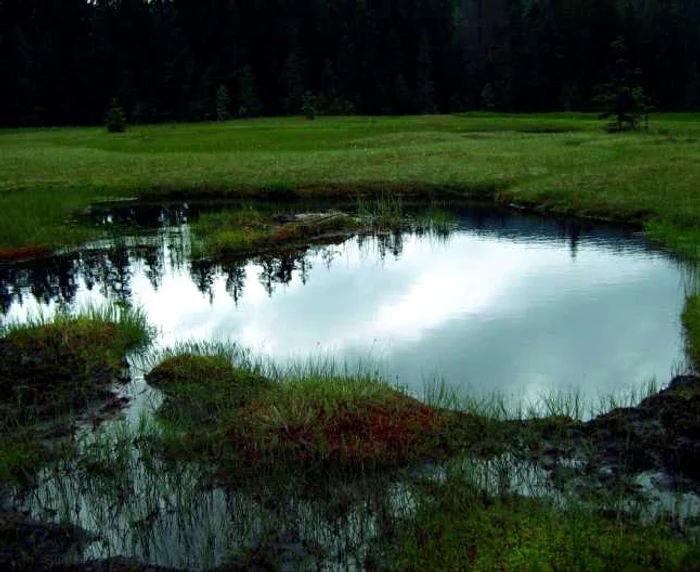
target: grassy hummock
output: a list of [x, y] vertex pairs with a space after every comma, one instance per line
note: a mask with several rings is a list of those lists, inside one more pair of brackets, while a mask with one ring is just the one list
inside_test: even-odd
[[146, 346], [152, 336], [144, 315], [141, 311], [113, 307], [89, 308], [73, 313], [64, 312], [51, 317], [42, 317], [22, 323], [12, 323], [5, 326], [0, 342], [0, 439], [3, 453], [0, 457], [0, 475], [4, 480], [35, 472], [46, 453], [43, 442], [47, 435], [53, 435], [65, 416], [79, 412], [92, 401], [105, 396], [106, 391], [125, 367], [125, 357], [130, 352]]
[[251, 205], [243, 208], [234, 210], [229, 209], [214, 213], [204, 213], [193, 225], [193, 230], [197, 239], [194, 244], [194, 252], [206, 255], [243, 255], [261, 252], [265, 250], [303, 246], [312, 241], [328, 239], [355, 231], [360, 225], [356, 219], [338, 212], [332, 212], [304, 217], [286, 217], [264, 212]]
[[347, 214], [337, 211], [317, 212], [297, 214], [276, 214], [268, 209], [261, 209], [250, 203], [240, 208], [202, 214], [192, 225], [194, 233], [193, 251], [195, 255], [226, 256], [242, 256], [274, 250], [304, 247], [311, 243], [320, 242], [328, 243], [338, 239], [342, 240], [356, 233], [419, 232], [432, 232], [443, 235], [448, 233], [454, 224], [454, 215], [431, 206], [420, 214], [409, 213], [400, 197], [386, 194], [370, 200], [362, 199], [357, 201], [353, 214]]
[[354, 469], [405, 465], [409, 462], [442, 454], [448, 446], [446, 431], [458, 414], [424, 404], [376, 378], [362, 375], [337, 375], [332, 371], [315, 370], [297, 376], [270, 371], [266, 376], [260, 367], [245, 361], [237, 361], [221, 351], [207, 355], [186, 350], [180, 353], [176, 351], [155, 367], [146, 377], [147, 381], [164, 392], [166, 399], [158, 415], [181, 433], [170, 446], [171, 454], [199, 451], [204, 459], [217, 460], [225, 471], [242, 463], [250, 467], [292, 465], [309, 469], [327, 467]]

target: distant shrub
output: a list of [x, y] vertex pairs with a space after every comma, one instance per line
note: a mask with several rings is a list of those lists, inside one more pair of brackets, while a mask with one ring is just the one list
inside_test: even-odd
[[317, 99], [312, 93], [307, 91], [303, 96], [302, 101], [302, 105], [301, 110], [305, 117], [310, 120], [314, 120], [316, 118], [317, 110]]
[[230, 102], [229, 92], [225, 86], [221, 85], [217, 91], [216, 102], [216, 111], [217, 121], [227, 121], [229, 118], [229, 114], [228, 109]]
[[126, 121], [126, 117], [116, 97], [111, 100], [110, 108], [107, 113], [106, 120], [106, 126], [109, 133], [122, 133], [126, 131], [127, 122]]

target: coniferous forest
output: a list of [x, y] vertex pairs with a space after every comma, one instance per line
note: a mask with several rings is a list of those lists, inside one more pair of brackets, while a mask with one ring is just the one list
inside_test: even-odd
[[395, 114], [449, 112], [477, 109], [508, 111], [590, 110], [597, 86], [607, 80], [615, 58], [609, 46], [623, 37], [626, 61], [653, 104], [663, 111], [700, 108], [700, 0], [0, 0], [0, 70], [4, 80], [0, 95], [0, 126], [100, 124], [115, 97], [131, 123], [214, 120], [229, 117], [303, 114]]

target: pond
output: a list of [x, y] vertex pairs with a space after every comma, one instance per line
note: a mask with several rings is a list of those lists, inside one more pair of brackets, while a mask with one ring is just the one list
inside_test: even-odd
[[529, 215], [510, 210], [468, 205], [457, 209], [454, 227], [449, 233], [431, 234], [390, 233], [379, 236], [358, 236], [332, 244], [226, 262], [191, 260], [188, 221], [198, 209], [181, 203], [164, 207], [124, 208], [99, 216], [98, 223], [107, 226], [128, 223], [154, 227], [146, 237], [120, 237], [114, 241], [94, 244], [76, 254], [55, 257], [50, 260], [0, 268], [0, 305], [7, 319], [21, 319], [29, 313], [53, 311], [57, 305], [121, 300], [142, 307], [159, 333], [157, 344], [164, 347], [183, 340], [227, 339], [279, 363], [329, 359], [350, 369], [367, 368], [419, 395], [436, 384], [470, 395], [502, 394], [533, 401], [557, 391], [580, 392], [591, 399], [636, 389], [653, 379], [663, 384], [684, 364], [683, 341], [679, 317], [684, 303], [684, 268], [629, 229]]

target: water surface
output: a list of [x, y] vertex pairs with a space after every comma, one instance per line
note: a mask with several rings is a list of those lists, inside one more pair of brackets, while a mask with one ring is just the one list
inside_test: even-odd
[[332, 358], [354, 369], [359, 362], [417, 393], [438, 381], [461, 391], [480, 394], [496, 392], [534, 399], [553, 390], [579, 390], [591, 398], [634, 388], [654, 378], [663, 384], [683, 361], [680, 316], [684, 300], [683, 267], [630, 231], [525, 215], [514, 212], [473, 207], [460, 209], [454, 231], [444, 236], [393, 235], [351, 238], [343, 243], [296, 252], [220, 264], [189, 259], [189, 230], [181, 209], [159, 210], [160, 229], [145, 244], [122, 240], [117, 247], [96, 244], [81, 253], [44, 262], [0, 269], [0, 303], [8, 318], [20, 318], [39, 309], [50, 311], [58, 305], [120, 300], [142, 306], [159, 333], [158, 344], [169, 345], [181, 340], [232, 339], [256, 353], [279, 361]]

